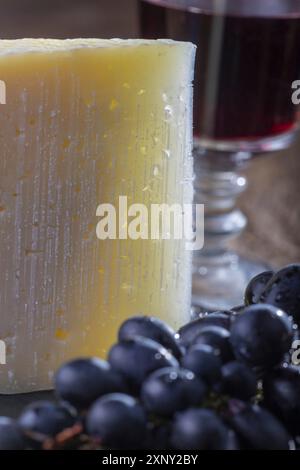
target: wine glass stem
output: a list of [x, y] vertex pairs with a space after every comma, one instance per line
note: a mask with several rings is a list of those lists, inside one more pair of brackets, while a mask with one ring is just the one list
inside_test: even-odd
[[224, 162], [225, 156], [222, 151], [222, 159], [218, 162], [217, 160], [221, 155], [215, 152], [212, 154], [196, 155], [195, 160], [195, 203], [199, 203], [204, 204], [205, 217], [204, 226], [204, 232], [205, 236], [204, 247], [200, 252], [196, 253], [196, 257], [200, 256], [203, 262], [212, 265], [218, 265], [226, 263], [234, 262], [233, 254], [229, 251], [227, 246], [229, 240], [237, 236], [243, 231], [247, 224], [247, 220], [244, 214], [236, 208], [236, 203], [238, 196], [247, 188], [247, 180], [237, 172], [240, 166], [240, 162], [231, 155], [231, 158]]
[[204, 249], [193, 252], [193, 305], [203, 311], [212, 311], [229, 308], [242, 303], [244, 290], [251, 277], [264, 269], [261, 264], [252, 262], [239, 256], [228, 248], [228, 242], [239, 235], [245, 229], [247, 222], [245, 215], [236, 206], [237, 198], [247, 187], [246, 178], [239, 173], [240, 168], [244, 168], [251, 154], [247, 152], [230, 153], [204, 150], [200, 147], [194, 153], [195, 181], [194, 185], [195, 191], [195, 203], [204, 205]]

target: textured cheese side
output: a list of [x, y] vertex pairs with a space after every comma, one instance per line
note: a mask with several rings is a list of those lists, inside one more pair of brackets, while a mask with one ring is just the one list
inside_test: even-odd
[[118, 195], [126, 195], [129, 203], [186, 203], [192, 200], [191, 116], [192, 78], [195, 48], [190, 44], [170, 41], [108, 40], [91, 39], [65, 40], [24, 39], [20, 40], [0, 40], [0, 79], [6, 83], [6, 104], [0, 106], [0, 310], [0, 339], [5, 341], [7, 352], [7, 365], [0, 365], [0, 393], [18, 393], [51, 388], [53, 372], [66, 360], [78, 356], [97, 355], [103, 357], [115, 338], [118, 325], [129, 316], [140, 312], [159, 316], [177, 327], [189, 319], [191, 257], [182, 240], [98, 240], [96, 236], [96, 208], [101, 203], [118, 204]]

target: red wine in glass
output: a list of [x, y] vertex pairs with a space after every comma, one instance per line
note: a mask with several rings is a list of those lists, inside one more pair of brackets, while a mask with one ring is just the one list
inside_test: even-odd
[[231, 0], [223, 3], [226, 7], [223, 13], [212, 9], [212, 5], [217, 3], [212, 0], [193, 2], [177, 1], [171, 2], [145, 0], [140, 3], [141, 34], [146, 38], [152, 39], [160, 37], [194, 42], [197, 46], [196, 72], [194, 90], [194, 128], [195, 136], [221, 141], [250, 140], [275, 136], [293, 130], [298, 121], [298, 108], [291, 102], [292, 82], [300, 78], [300, 0]]

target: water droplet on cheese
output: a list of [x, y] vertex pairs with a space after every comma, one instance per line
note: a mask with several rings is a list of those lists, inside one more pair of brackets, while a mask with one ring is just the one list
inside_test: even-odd
[[62, 146], [64, 149], [68, 148], [70, 145], [71, 139], [68, 137], [64, 139]]
[[23, 135], [24, 135], [24, 129], [16, 128], [16, 136], [19, 137]]
[[55, 338], [58, 340], [65, 341], [69, 335], [69, 334], [66, 330], [59, 328], [58, 328], [55, 333]]
[[56, 313], [57, 316], [61, 316], [64, 315], [65, 311], [64, 309], [60, 308], [58, 308], [55, 313]]
[[173, 114], [173, 110], [171, 106], [170, 105], [166, 105], [164, 109], [165, 113], [165, 120], [168, 121], [172, 118]]
[[119, 107], [119, 103], [116, 99], [112, 99], [109, 106], [110, 111], [114, 111], [115, 109]]
[[159, 165], [154, 165], [153, 168], [152, 173], [154, 177], [159, 176], [161, 171]]
[[130, 284], [126, 283], [122, 283], [121, 285], [121, 289], [126, 290], [130, 290], [134, 287]]
[[86, 99], [85, 98], [84, 103], [87, 108], [91, 107], [92, 101], [90, 99]]
[[155, 135], [153, 135], [152, 138], [154, 144], [158, 144], [159, 142], [159, 138]]

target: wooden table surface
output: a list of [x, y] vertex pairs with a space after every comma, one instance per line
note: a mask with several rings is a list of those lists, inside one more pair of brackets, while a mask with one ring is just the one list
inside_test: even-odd
[[[249, 179], [249, 189], [240, 199], [240, 206], [249, 216], [248, 230], [234, 244], [240, 252], [252, 258], [263, 259], [275, 266], [280, 266], [291, 262], [300, 261], [300, 225], [299, 214], [300, 192], [300, 140], [288, 151], [255, 160], [246, 172]], [[138, 36], [137, 5], [136, 0], [0, 0], [0, 29], [2, 38], [38, 37], [101, 37], [105, 38], [116, 37], [126, 38]], [[13, 396], [0, 396], [0, 414], [16, 416], [24, 405], [32, 400], [53, 398], [52, 392], [45, 392], [38, 394], [32, 394]]]

